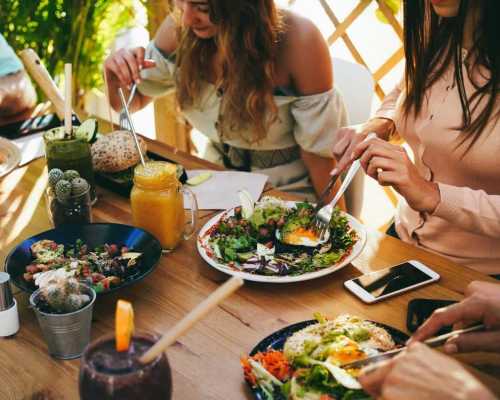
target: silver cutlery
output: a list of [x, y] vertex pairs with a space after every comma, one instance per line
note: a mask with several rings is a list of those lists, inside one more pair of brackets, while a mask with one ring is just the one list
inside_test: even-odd
[[[130, 131], [131, 127], [129, 123], [128, 124], [127, 113], [124, 106], [122, 108], [119, 115], [119, 123], [120, 129]], [[132, 86], [128, 99], [126, 103], [127, 110], [130, 106], [136, 93], [137, 85], [135, 82]]]
[[143, 155], [141, 149], [137, 134], [134, 127], [125, 99], [123, 91], [120, 87], [118, 90], [123, 109], [124, 109], [127, 120], [130, 127], [130, 129], [126, 129], [132, 133], [137, 150], [139, 154], [142, 165], [145, 167], [145, 160]]
[[[318, 204], [321, 208], [318, 209], [318, 205], [315, 207], [315, 216], [313, 230], [319, 234], [320, 241], [324, 239], [336, 204], [345, 192], [352, 180], [360, 168], [360, 162], [358, 158], [351, 165], [343, 180], [342, 184], [331, 202], [327, 205], [322, 207], [321, 204], [324, 200], [324, 196], [328, 193], [336, 180], [343, 171], [339, 171], [336, 175], [333, 175], [326, 189], [320, 197]], [[369, 140], [376, 137], [376, 133], [370, 133], [364, 140]]]
[[[402, 347], [356, 361], [343, 364], [339, 367], [345, 368], [358, 368], [375, 363], [390, 359], [397, 355], [408, 348], [404, 346]], [[423, 343], [431, 347], [437, 347], [443, 345], [449, 338], [468, 333], [473, 332], [485, 330], [485, 326], [483, 324], [479, 324], [468, 328], [457, 330], [441, 335], [425, 340]]]

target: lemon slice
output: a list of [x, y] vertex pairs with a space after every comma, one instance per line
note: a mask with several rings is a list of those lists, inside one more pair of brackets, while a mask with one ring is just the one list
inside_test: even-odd
[[249, 219], [252, 215], [254, 211], [254, 200], [253, 200], [251, 195], [248, 191], [243, 189], [243, 190], [238, 191], [238, 193], [242, 210], [242, 217], [245, 219]]
[[116, 308], [115, 321], [115, 336], [116, 350], [119, 352], [128, 351], [130, 343], [134, 329], [134, 314], [132, 305], [130, 302], [123, 300], [118, 300]]
[[204, 182], [212, 177], [212, 173], [210, 172], [203, 172], [187, 180], [186, 183], [191, 186], [195, 186], [200, 184]]

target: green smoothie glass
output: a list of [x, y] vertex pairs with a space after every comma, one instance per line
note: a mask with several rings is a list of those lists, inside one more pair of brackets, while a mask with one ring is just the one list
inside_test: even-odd
[[86, 179], [91, 186], [90, 193], [91, 201], [95, 202], [96, 198], [95, 183], [90, 146], [87, 140], [77, 137], [65, 138], [54, 132], [54, 129], [44, 133], [45, 151], [48, 169], [58, 168], [63, 171], [70, 170], [75, 170], [79, 172], [80, 176]]

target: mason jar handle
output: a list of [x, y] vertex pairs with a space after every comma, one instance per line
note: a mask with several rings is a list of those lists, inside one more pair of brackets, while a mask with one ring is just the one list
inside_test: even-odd
[[185, 194], [190, 198], [190, 209], [191, 219], [189, 223], [187, 223], [184, 232], [184, 239], [187, 240], [195, 233], [197, 225], [198, 215], [198, 205], [196, 195], [192, 192], [193, 191], [184, 185], [181, 190]]

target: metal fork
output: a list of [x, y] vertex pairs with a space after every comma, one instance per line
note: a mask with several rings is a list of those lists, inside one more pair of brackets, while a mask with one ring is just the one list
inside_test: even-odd
[[[127, 114], [125, 108], [123, 107], [120, 112], [119, 117], [119, 123], [120, 129], [130, 131], [131, 129], [130, 125], [127, 118]], [[137, 86], [135, 83], [132, 86], [127, 102], [127, 108], [129, 108], [132, 102], [136, 92]]]
[[352, 180], [356, 174], [360, 167], [360, 160], [355, 160], [352, 164], [345, 176], [345, 177], [339, 189], [331, 202], [327, 205], [318, 210], [315, 216], [314, 224], [313, 229], [319, 234], [320, 240], [324, 239], [332, 216], [335, 205], [344, 193]]
[[[351, 165], [343, 180], [342, 184], [331, 202], [327, 205], [320, 208], [319, 210], [315, 209], [316, 212], [313, 227], [314, 231], [318, 233], [320, 241], [325, 239], [325, 235], [328, 229], [333, 212], [335, 206], [348, 187], [354, 177], [360, 168], [360, 162], [358, 158]], [[337, 175], [332, 177], [327, 189], [332, 187], [337, 178], [343, 172], [339, 171]], [[365, 141], [376, 137], [376, 133], [371, 133], [363, 140]]]

